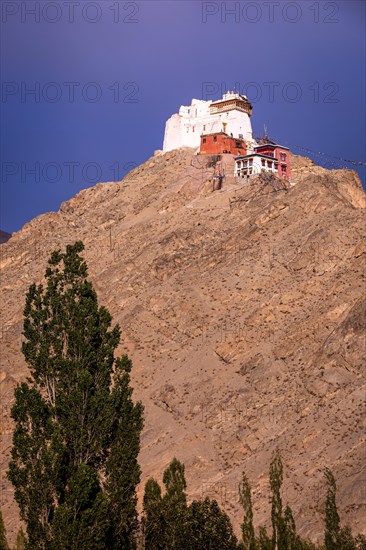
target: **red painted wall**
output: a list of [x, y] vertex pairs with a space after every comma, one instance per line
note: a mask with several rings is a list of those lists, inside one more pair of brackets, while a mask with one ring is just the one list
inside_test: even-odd
[[[278, 172], [280, 176], [285, 178], [290, 179], [291, 171], [290, 155], [290, 151], [280, 146], [275, 146], [267, 144], [255, 149], [258, 153], [266, 155], [273, 156], [279, 161], [278, 168]], [[281, 161], [281, 153], [285, 154], [285, 161]]]
[[246, 144], [244, 140], [237, 139], [227, 135], [223, 133], [214, 134], [206, 135], [201, 136], [200, 153], [204, 155], [221, 154], [229, 153], [236, 156], [241, 155], [247, 155], [247, 149]]

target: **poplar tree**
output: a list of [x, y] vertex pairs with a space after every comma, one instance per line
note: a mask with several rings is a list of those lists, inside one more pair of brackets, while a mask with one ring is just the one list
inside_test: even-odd
[[237, 539], [235, 535], [229, 518], [225, 512], [221, 510], [216, 500], [211, 500], [207, 497], [203, 500], [197, 500], [192, 502], [188, 509], [187, 517], [186, 538], [186, 550], [238, 550]]
[[260, 550], [272, 550], [272, 541], [268, 535], [265, 527], [260, 526], [259, 529], [259, 538], [258, 542]]
[[133, 404], [130, 383], [131, 363], [127, 356], [115, 359], [114, 354], [120, 340], [120, 327], [111, 327], [112, 318], [107, 309], [98, 305], [97, 295], [87, 277], [87, 266], [80, 254], [85, 247], [82, 242], [67, 246], [65, 254], [59, 250], [52, 253], [45, 275], [45, 284], [30, 285], [25, 302], [22, 351], [30, 372], [28, 379], [17, 386], [12, 414], [15, 424], [8, 476], [15, 488], [15, 498], [27, 530], [26, 549], [34, 550], [134, 549], [137, 523], [136, 488], [140, 478], [140, 469], [137, 462], [142, 426], [142, 404]]
[[181, 462], [174, 458], [164, 472], [163, 477], [163, 482], [165, 486], [166, 492], [163, 498], [163, 507], [166, 527], [165, 532], [165, 536], [166, 548], [173, 550], [184, 550], [186, 541], [184, 532], [186, 527], [187, 504], [185, 471], [185, 467]]
[[287, 505], [284, 512], [284, 519], [285, 543], [284, 550], [297, 550], [301, 547], [299, 538], [296, 533], [296, 526], [295, 522], [291, 508]]
[[341, 547], [339, 545], [340, 531], [340, 518], [337, 510], [336, 499], [336, 482], [332, 472], [330, 469], [326, 468], [324, 473], [327, 484], [327, 491], [325, 505], [325, 533], [324, 538], [326, 550], [337, 550]]
[[175, 458], [174, 458], [164, 472], [163, 477], [163, 482], [165, 486], [165, 493], [163, 497], [161, 495], [161, 489], [157, 481], [153, 479], [149, 479], [145, 486], [144, 499], [144, 513], [142, 521], [145, 545], [146, 550], [164, 550], [168, 548], [172, 550], [185, 550], [186, 541], [187, 505], [185, 471], [184, 465]]
[[244, 511], [244, 515], [243, 522], [241, 526], [243, 540], [244, 550], [256, 550], [256, 544], [254, 528], [253, 523], [253, 514], [251, 494], [251, 490], [248, 479], [245, 473], [243, 471], [242, 482], [239, 488], [239, 494], [240, 502], [242, 506]]
[[273, 550], [281, 550], [285, 548], [285, 532], [284, 519], [282, 513], [282, 507], [281, 488], [283, 480], [283, 466], [280, 454], [278, 449], [273, 453], [270, 468], [270, 485], [272, 493], [271, 519], [272, 521], [272, 544]]
[[162, 503], [161, 487], [155, 479], [151, 478], [146, 482], [143, 501], [142, 533], [143, 531], [144, 547], [147, 550], [164, 550], [165, 540], [165, 521]]

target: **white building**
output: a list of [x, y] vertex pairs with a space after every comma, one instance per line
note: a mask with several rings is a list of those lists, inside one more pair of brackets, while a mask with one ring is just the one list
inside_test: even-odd
[[181, 147], [200, 147], [200, 136], [203, 134], [211, 134], [217, 132], [224, 132], [233, 137], [243, 139], [247, 142], [249, 149], [253, 148], [256, 144], [252, 136], [252, 130], [250, 118], [252, 114], [252, 106], [246, 97], [234, 92], [230, 92], [224, 94], [222, 99], [214, 102], [193, 99], [190, 106], [180, 106], [179, 113], [171, 116], [166, 123], [164, 140], [163, 151], [169, 151]]
[[248, 178], [253, 175], [262, 173], [263, 172], [269, 172], [278, 175], [278, 160], [273, 157], [256, 153], [238, 157], [235, 160], [235, 176], [242, 178]]

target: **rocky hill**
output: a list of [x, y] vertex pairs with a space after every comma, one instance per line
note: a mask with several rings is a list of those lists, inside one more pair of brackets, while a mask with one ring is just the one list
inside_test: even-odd
[[42, 215], [31, 221], [1, 246], [2, 357], [0, 370], [1, 414], [1, 504], [8, 532], [13, 538], [20, 521], [5, 474], [10, 451], [12, 426], [9, 414], [15, 385], [28, 374], [20, 349], [24, 296], [31, 282], [41, 280], [51, 250], [82, 239], [91, 277], [100, 299], [123, 329], [123, 339], [118, 352], [127, 351], [133, 360], [133, 382], [136, 397], [145, 404], [145, 422], [140, 459], [143, 472], [142, 485], [149, 476], [160, 477], [173, 455], [185, 462], [190, 499], [207, 495], [217, 499], [238, 527], [241, 517], [237, 486], [244, 468], [252, 484], [256, 525], [267, 524], [270, 517], [268, 468], [272, 450], [280, 447], [285, 465], [284, 498], [292, 507], [301, 534], [317, 541], [322, 535], [321, 513], [324, 490], [322, 469], [329, 465], [336, 476], [342, 522], [365, 533], [364, 412], [364, 336], [365, 196], [356, 173], [347, 170], [329, 171], [302, 157], [292, 157], [294, 185], [273, 187], [257, 181], [239, 184], [231, 177], [233, 159], [226, 155], [227, 175], [221, 190], [213, 191], [213, 167], [206, 164], [211, 159], [193, 155], [193, 150], [183, 149], [153, 157], [117, 183], [104, 183], [85, 190], [62, 205], [59, 212]]

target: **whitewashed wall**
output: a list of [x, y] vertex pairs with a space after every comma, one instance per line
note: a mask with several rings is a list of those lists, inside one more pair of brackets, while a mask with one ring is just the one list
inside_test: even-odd
[[213, 101], [204, 101], [193, 99], [190, 106], [181, 106], [178, 114], [172, 115], [166, 123], [163, 147], [163, 151], [169, 151], [181, 147], [198, 147], [200, 144], [200, 135], [223, 131], [223, 122], [227, 123], [225, 129], [226, 133], [236, 138], [242, 135], [249, 145], [249, 150], [256, 144], [252, 137], [252, 130], [250, 118], [248, 114], [238, 110], [234, 110], [216, 114], [210, 114], [210, 106]]

